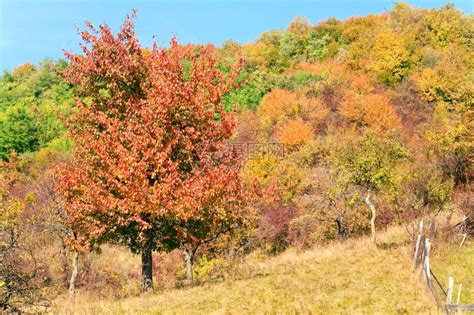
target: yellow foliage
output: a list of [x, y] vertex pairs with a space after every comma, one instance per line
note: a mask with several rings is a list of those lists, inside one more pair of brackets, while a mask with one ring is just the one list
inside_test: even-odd
[[372, 14], [362, 17], [352, 17], [347, 20], [345, 28], [343, 30], [343, 37], [350, 43], [355, 41], [364, 37], [366, 37], [362, 35], [370, 34], [373, 29], [378, 27], [386, 21], [387, 17], [386, 15], [378, 15]]
[[436, 109], [432, 122], [426, 132], [426, 139], [430, 153], [441, 165], [446, 175], [451, 176], [455, 179], [456, 183], [462, 182], [466, 182], [473, 172], [474, 142], [473, 120], [467, 115], [455, 111], [451, 111], [445, 106], [440, 105]]
[[279, 56], [278, 44], [279, 38], [279, 33], [275, 32], [265, 32], [259, 37], [255, 43], [251, 44], [247, 44], [242, 47], [243, 52], [246, 57], [247, 62], [250, 64], [254, 64], [257, 66], [269, 66], [273, 62], [277, 60]]
[[333, 60], [329, 59], [329, 60], [320, 61], [313, 63], [303, 63], [296, 66], [295, 70], [311, 74], [319, 75], [326, 78], [332, 75], [343, 75], [347, 74], [348, 70], [347, 66], [340, 62]]
[[368, 69], [377, 79], [387, 84], [392, 85], [398, 82], [406, 76], [409, 72], [412, 62], [410, 58], [410, 54], [404, 43], [404, 39], [400, 35], [390, 31], [378, 33], [375, 39], [374, 45], [370, 51]]
[[259, 153], [252, 155], [247, 161], [242, 171], [242, 177], [246, 182], [251, 183], [257, 182], [262, 185], [265, 185], [269, 183], [274, 172], [277, 167], [279, 162], [277, 157], [273, 155], [266, 152], [259, 152]]
[[327, 75], [329, 68], [325, 62], [316, 62], [314, 63], [305, 63], [299, 64], [293, 68], [288, 69], [285, 73], [290, 73], [290, 74], [298, 71], [311, 74], [320, 75], [322, 76]]
[[440, 59], [433, 68], [424, 68], [419, 75], [414, 76], [415, 81], [417, 82], [418, 88], [422, 95], [430, 102], [437, 102], [453, 104], [463, 103], [468, 104], [474, 103], [474, 85], [472, 77], [472, 73], [474, 54], [452, 47], [442, 52]]
[[300, 190], [302, 186], [305, 175], [300, 168], [299, 168], [292, 163], [287, 161], [282, 161], [279, 165], [275, 170], [274, 180], [277, 189], [281, 197], [284, 202], [290, 202]]
[[295, 18], [294, 18], [292, 22], [290, 24], [287, 29], [288, 31], [297, 35], [304, 36], [309, 31], [310, 27], [310, 23], [308, 19], [304, 17], [299, 16]]
[[369, 15], [364, 17], [349, 18], [346, 23], [345, 27], [343, 30], [343, 38], [348, 42], [347, 50], [347, 54], [345, 57], [347, 65], [352, 69], [356, 70], [360, 70], [366, 67], [368, 61], [367, 55], [373, 44], [374, 30], [376, 30], [386, 22], [386, 15]]
[[[19, 175], [15, 168], [17, 165], [16, 161], [17, 157], [14, 153], [11, 156], [11, 162], [6, 162], [0, 161], [0, 228], [9, 229], [16, 229], [18, 224], [18, 219], [25, 208], [25, 202], [10, 195], [9, 190], [18, 178]], [[29, 201], [27, 196], [27, 202]]]
[[434, 9], [427, 11], [421, 16], [418, 27], [418, 33], [419, 40], [426, 44], [431, 45], [436, 48], [443, 48], [452, 43], [464, 45], [469, 45], [474, 26], [472, 16], [467, 15], [463, 15], [463, 12], [455, 9], [449, 5], [446, 5], [439, 10]]
[[13, 199], [6, 202], [2, 202], [0, 205], [0, 216], [1, 220], [0, 227], [4, 228], [8, 227], [13, 229], [18, 223], [18, 219], [25, 207], [24, 203], [17, 199]]

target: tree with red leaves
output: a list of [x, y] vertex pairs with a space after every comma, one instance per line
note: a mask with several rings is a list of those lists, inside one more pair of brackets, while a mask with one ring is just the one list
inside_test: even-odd
[[61, 179], [56, 186], [64, 197], [69, 223], [77, 233], [71, 244], [73, 248], [81, 250], [91, 249], [109, 240], [123, 243], [136, 253], [141, 253], [142, 263], [143, 289], [148, 290], [152, 285], [152, 250], [170, 250], [179, 247], [193, 251], [201, 244], [242, 223], [247, 200], [239, 176], [240, 158], [228, 143], [235, 126], [235, 112], [227, 113], [221, 106], [222, 96], [235, 86], [241, 61], [226, 75], [219, 72], [210, 47], [182, 47], [172, 38], [170, 48], [158, 48], [156, 42], [151, 49], [143, 49], [136, 38], [132, 18], [128, 17], [116, 37], [106, 24], [97, 29], [87, 22], [88, 30], [81, 32], [83, 54], [64, 53], [71, 63], [65, 75], [67, 82], [77, 85], [77, 110], [64, 121], [75, 143], [74, 162], [61, 168]]

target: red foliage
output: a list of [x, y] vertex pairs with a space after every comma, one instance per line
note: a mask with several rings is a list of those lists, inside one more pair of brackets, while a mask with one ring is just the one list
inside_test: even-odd
[[277, 252], [284, 250], [288, 244], [288, 233], [290, 221], [297, 216], [297, 207], [293, 204], [286, 205], [276, 202], [264, 208], [261, 214], [260, 223], [256, 233], [257, 240], [270, 246], [270, 251]]
[[[76, 246], [86, 248], [95, 243], [111, 238], [119, 239], [137, 251], [143, 246], [145, 230], [157, 240], [153, 246], [177, 246], [180, 238], [196, 238], [175, 222], [195, 219], [215, 225], [218, 218], [226, 218], [227, 212], [239, 207], [243, 196], [238, 174], [240, 162], [225, 143], [235, 129], [234, 112], [226, 114], [221, 105], [222, 96], [234, 86], [240, 64], [226, 77], [218, 70], [210, 47], [189, 48], [181, 47], [173, 37], [169, 49], [158, 48], [155, 43], [150, 51], [142, 49], [135, 34], [133, 22], [128, 18], [116, 37], [108, 26], [102, 25], [97, 30], [91, 23], [87, 23], [89, 30], [81, 32], [83, 55], [65, 52], [71, 63], [64, 76], [67, 81], [77, 85], [77, 110], [65, 122], [75, 143], [73, 164], [62, 166], [58, 189], [66, 199], [65, 207], [70, 224], [77, 233]], [[171, 236], [167, 232], [178, 234]]]
[[427, 102], [417, 93], [416, 88], [412, 82], [408, 80], [405, 80], [390, 93], [390, 101], [401, 120], [404, 128], [408, 135], [413, 136], [416, 132], [420, 130], [419, 126], [429, 121], [434, 110], [434, 106], [432, 106]]

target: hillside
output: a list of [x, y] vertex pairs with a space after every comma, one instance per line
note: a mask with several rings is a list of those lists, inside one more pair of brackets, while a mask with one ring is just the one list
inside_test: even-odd
[[[295, 17], [285, 29], [268, 30], [247, 44], [226, 40], [222, 45], [182, 43], [165, 33], [152, 45], [144, 45], [140, 15], [133, 9], [117, 31], [115, 25], [86, 23], [79, 27], [79, 50], [64, 51], [65, 60], [26, 63], [0, 76], [0, 311], [15, 312], [55, 311], [59, 313], [297, 313], [435, 313], [434, 300], [409, 260], [416, 222], [425, 221], [425, 231], [433, 242], [432, 268], [446, 288], [450, 273], [463, 285], [462, 303], [474, 303], [473, 269], [474, 201], [474, 16], [447, 3], [438, 9], [395, 3], [392, 8], [373, 14], [340, 19], [328, 17], [314, 25], [305, 17]], [[468, 242], [459, 248], [460, 232]]]
[[[355, 239], [325, 247], [318, 247], [301, 253], [291, 250], [272, 258], [264, 258], [252, 255], [232, 269], [226, 279], [203, 283], [192, 288], [175, 289], [165, 292], [155, 292], [135, 298], [130, 298], [117, 301], [106, 301], [79, 293], [74, 307], [60, 298], [56, 303], [55, 313], [96, 314], [142, 313], [167, 314], [200, 314], [204, 313], [229, 314], [266, 313], [395, 313], [433, 313], [437, 311], [432, 296], [418, 272], [413, 272], [409, 258], [411, 248], [407, 241], [401, 228], [392, 228], [380, 236], [380, 244], [378, 250], [373, 246], [368, 238]], [[474, 243], [470, 242], [460, 250], [456, 246], [437, 248], [432, 263], [439, 276], [447, 283], [448, 272], [463, 284], [463, 296], [461, 300], [467, 303], [474, 294], [474, 282], [468, 271], [474, 269]], [[449, 252], [451, 257], [447, 260], [442, 257]]]

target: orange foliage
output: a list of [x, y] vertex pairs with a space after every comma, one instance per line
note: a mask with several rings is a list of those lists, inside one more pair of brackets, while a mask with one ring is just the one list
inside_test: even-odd
[[329, 110], [322, 102], [319, 98], [314, 98], [302, 97], [299, 99], [300, 103], [300, 107], [299, 116], [312, 125], [316, 132], [321, 128], [326, 117], [329, 112]]
[[313, 129], [310, 125], [306, 123], [300, 118], [296, 118], [284, 123], [278, 128], [277, 133], [277, 137], [278, 141], [287, 147], [294, 148], [300, 145], [305, 143], [313, 138]]
[[[89, 22], [89, 30], [81, 33], [83, 41], [91, 44], [83, 56], [67, 52], [66, 56], [71, 62], [65, 74], [66, 81], [79, 87], [76, 91], [78, 98], [77, 109], [65, 122], [75, 143], [73, 163], [59, 167], [57, 189], [65, 199], [64, 208], [68, 215], [68, 223], [78, 232], [70, 244], [80, 249], [86, 249], [109, 237], [119, 240], [135, 239], [133, 244], [125, 242], [134, 251], [150, 251], [163, 245], [182, 246], [178, 242], [193, 244], [200, 241], [199, 237], [215, 232], [214, 227], [218, 228], [233, 220], [228, 216], [230, 209], [245, 209], [227, 204], [216, 204], [217, 200], [238, 204], [243, 190], [238, 176], [241, 160], [225, 142], [232, 135], [235, 125], [235, 113], [226, 113], [220, 103], [223, 95], [235, 86], [234, 82], [239, 70], [238, 66], [233, 68], [228, 78], [222, 76], [213, 57], [215, 51], [212, 46], [198, 47], [180, 46], [173, 37], [169, 49], [160, 49], [155, 44], [147, 57], [143, 56], [141, 47], [136, 37], [133, 23], [128, 17], [116, 37], [106, 25], [100, 26], [100, 37]], [[176, 241], [166, 243], [166, 239], [150, 232], [160, 230], [162, 219], [169, 215], [175, 220], [184, 219], [175, 230]], [[187, 79], [183, 74], [182, 59], [190, 62]], [[197, 222], [207, 226], [196, 235]], [[88, 98], [93, 101], [88, 106], [80, 100]], [[189, 231], [187, 222], [192, 220], [193, 231]], [[215, 112], [220, 112], [220, 121], [215, 120]], [[108, 84], [105, 91], [103, 81]]]
[[264, 96], [258, 109], [257, 113], [260, 118], [262, 129], [267, 130], [286, 117], [293, 117], [297, 114], [299, 106], [297, 96], [293, 93], [285, 90], [279, 89], [275, 89], [270, 92]]
[[298, 95], [289, 91], [279, 89], [275, 89], [264, 96], [257, 111], [257, 115], [259, 116], [262, 130], [269, 133], [274, 126], [284, 121], [298, 117], [305, 120], [314, 127], [321, 125], [329, 111], [318, 98], [310, 98], [303, 95]]
[[13, 75], [17, 77], [22, 75], [28, 73], [32, 72], [36, 70], [34, 65], [30, 63], [25, 63], [15, 68], [12, 72]]
[[401, 130], [401, 123], [400, 119], [391, 105], [388, 97], [384, 94], [373, 94], [359, 95], [351, 91], [346, 93], [342, 104], [340, 108], [340, 111], [343, 116], [360, 126], [367, 126], [375, 132], [379, 134], [395, 130]]
[[372, 86], [366, 77], [362, 75], [353, 75], [351, 86], [352, 89], [359, 93], [369, 93], [373, 91], [373, 87]]

